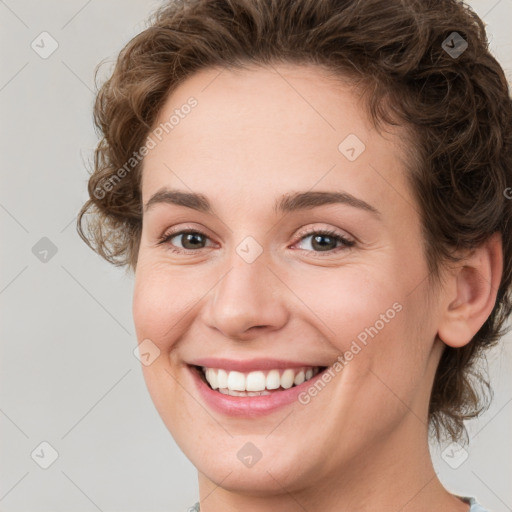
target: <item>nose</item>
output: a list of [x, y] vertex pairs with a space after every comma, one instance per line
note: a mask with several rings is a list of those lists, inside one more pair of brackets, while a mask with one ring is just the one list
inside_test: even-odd
[[205, 320], [209, 326], [221, 332], [224, 337], [237, 340], [248, 340], [254, 337], [260, 337], [263, 333], [279, 329], [287, 322], [289, 313], [285, 303], [286, 287], [276, 274], [268, 268], [262, 257], [251, 263], [248, 263], [235, 254], [230, 269], [213, 289], [206, 307]]

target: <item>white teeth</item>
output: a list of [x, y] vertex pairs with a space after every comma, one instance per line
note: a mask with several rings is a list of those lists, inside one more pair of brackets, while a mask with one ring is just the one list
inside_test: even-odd
[[284, 389], [288, 389], [292, 387], [294, 381], [295, 373], [293, 369], [286, 369], [283, 373], [281, 377], [281, 385]]
[[262, 390], [262, 391], [253, 392], [247, 391], [245, 394], [248, 396], [257, 396], [268, 395], [272, 394], [270, 392], [266, 390]]
[[208, 368], [205, 375], [212, 388], [212, 389], [216, 389], [219, 387], [218, 384], [217, 371], [216, 373], [214, 369]]
[[255, 371], [249, 373], [246, 378], [246, 391], [261, 391], [265, 389], [266, 385], [266, 379], [265, 374], [261, 371]]
[[301, 370], [300, 372], [295, 375], [294, 382], [295, 385], [299, 385], [303, 383], [305, 380], [305, 375], [304, 371]]
[[217, 383], [219, 388], [227, 388], [228, 376], [227, 372], [224, 370], [221, 369], [217, 370]]
[[296, 368], [290, 368], [283, 370], [274, 369], [266, 372], [262, 371], [255, 371], [246, 373], [203, 367], [202, 369], [206, 379], [212, 389], [217, 390], [222, 393], [233, 396], [257, 396], [270, 394], [269, 390], [288, 389], [295, 385], [299, 385], [315, 376], [320, 371], [320, 367]]
[[246, 391], [246, 378], [244, 374], [236, 371], [232, 371], [228, 373], [227, 387], [229, 390], [242, 391]]
[[266, 388], [270, 390], [276, 389], [280, 387], [280, 377], [279, 370], [271, 370], [268, 374], [266, 380]]

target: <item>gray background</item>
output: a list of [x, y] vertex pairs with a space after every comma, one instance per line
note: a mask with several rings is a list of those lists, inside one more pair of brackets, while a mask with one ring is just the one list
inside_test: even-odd
[[[132, 279], [124, 271], [110, 266], [86, 247], [75, 232], [75, 215], [86, 197], [87, 167], [97, 140], [92, 123], [95, 66], [104, 59], [113, 60], [127, 41], [144, 28], [147, 15], [161, 2], [145, 0], [76, 0], [68, 1], [0, 0], [0, 38], [1, 179], [0, 200], [1, 258], [0, 297], [1, 330], [0, 407], [1, 448], [0, 459], [0, 512], [34, 511], [184, 511], [198, 498], [196, 471], [179, 450], [155, 410], [146, 389], [139, 363], [133, 353], [137, 344], [131, 314]], [[451, 467], [464, 456], [444, 446], [433, 449], [436, 468], [447, 487], [455, 493], [475, 496], [493, 512], [512, 511], [512, 453], [510, 435], [512, 424], [512, 336], [508, 336], [489, 356], [495, 399], [490, 411], [469, 426], [472, 439], [465, 462], [456, 469]], [[486, 21], [492, 50], [512, 78], [512, 0], [476, 0], [469, 2]], [[60, 46], [52, 55], [43, 60], [30, 45], [44, 30], [50, 33]], [[51, 449], [41, 442], [48, 442], [59, 455], [46, 470], [40, 466], [51, 462]], [[57, 253], [41, 253], [48, 245], [47, 236]]]

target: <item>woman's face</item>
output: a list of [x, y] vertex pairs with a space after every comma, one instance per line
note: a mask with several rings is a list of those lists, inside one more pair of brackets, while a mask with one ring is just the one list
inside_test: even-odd
[[[171, 95], [160, 112], [144, 163], [142, 186], [144, 215], [133, 302], [133, 311], [138, 340], [150, 348], [143, 371], [151, 397], [171, 434], [205, 479], [225, 488], [250, 492], [292, 490], [323, 483], [333, 475], [365, 465], [379, 453], [410, 449], [412, 440], [426, 437], [428, 400], [440, 349], [436, 337], [439, 309], [428, 297], [428, 276], [417, 205], [408, 186], [398, 134], [381, 136], [372, 128], [356, 95], [346, 87], [328, 80], [317, 67], [282, 66], [236, 71], [207, 69], [192, 76]], [[215, 391], [206, 382], [201, 367], [210, 368], [206, 374]]]

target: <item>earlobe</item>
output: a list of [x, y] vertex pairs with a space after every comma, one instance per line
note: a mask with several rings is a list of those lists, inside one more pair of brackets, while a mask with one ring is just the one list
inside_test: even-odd
[[438, 335], [445, 344], [455, 348], [459, 348], [469, 343], [490, 315], [495, 304], [497, 294], [503, 271], [502, 241], [500, 233], [494, 233], [491, 237], [459, 262], [456, 269], [448, 278], [444, 292], [446, 296], [446, 305], [443, 310], [438, 331]]

